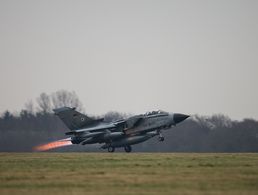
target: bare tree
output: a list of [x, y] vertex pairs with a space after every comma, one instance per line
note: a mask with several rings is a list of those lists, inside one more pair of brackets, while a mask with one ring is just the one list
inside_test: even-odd
[[41, 93], [39, 97], [37, 98], [37, 102], [39, 106], [40, 110], [41, 111], [45, 113], [47, 113], [51, 112], [52, 108], [51, 100], [49, 96], [50, 95], [48, 95], [45, 93]]
[[217, 127], [232, 127], [232, 121], [228, 116], [221, 114], [216, 114], [209, 118], [209, 121]]
[[76, 110], [83, 112], [83, 108], [82, 104], [77, 95], [74, 91], [70, 92], [65, 90], [60, 90], [51, 94], [51, 97], [54, 108], [63, 107], [65, 106], [70, 107], [76, 107]]

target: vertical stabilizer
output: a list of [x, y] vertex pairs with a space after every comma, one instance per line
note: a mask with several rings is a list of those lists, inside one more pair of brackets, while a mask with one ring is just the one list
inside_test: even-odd
[[76, 111], [75, 108], [65, 107], [60, 107], [62, 108], [53, 109], [53, 110], [57, 116], [61, 119], [70, 130], [75, 130], [80, 129], [88, 125], [89, 125], [95, 121], [95, 120], [83, 114]]

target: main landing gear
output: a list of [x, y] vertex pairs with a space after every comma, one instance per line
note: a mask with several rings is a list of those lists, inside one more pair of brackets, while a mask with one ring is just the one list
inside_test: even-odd
[[129, 145], [124, 147], [125, 152], [130, 153], [132, 151], [132, 147]]
[[108, 148], [108, 152], [113, 153], [115, 150], [115, 148], [111, 146], [109, 147]]
[[[125, 152], [130, 153], [132, 151], [132, 147], [129, 145], [124, 147]], [[109, 146], [108, 148], [108, 152], [113, 153], [115, 151], [115, 147]]]

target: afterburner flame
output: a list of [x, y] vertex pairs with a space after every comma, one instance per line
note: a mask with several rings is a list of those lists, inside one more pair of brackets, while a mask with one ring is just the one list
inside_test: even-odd
[[72, 145], [71, 141], [68, 137], [68, 139], [64, 139], [55, 141], [45, 144], [40, 145], [33, 148], [34, 151], [45, 151], [56, 148], [67, 146]]

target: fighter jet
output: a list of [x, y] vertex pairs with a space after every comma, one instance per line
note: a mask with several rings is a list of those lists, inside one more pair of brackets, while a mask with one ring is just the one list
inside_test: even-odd
[[189, 115], [182, 114], [176, 113], [170, 113], [162, 111], [158, 111], [148, 112], [144, 114], [138, 115], [133, 116], [126, 119], [109, 122], [105, 122], [104, 118], [96, 119], [90, 117], [84, 114], [80, 113], [74, 108], [66, 107], [61, 107], [63, 108], [53, 109], [54, 113], [59, 117], [70, 130], [70, 131], [65, 134], [71, 136], [71, 137], [44, 145], [38, 146], [36, 149], [41, 151], [57, 147], [73, 144], [79, 144], [83, 145], [90, 144], [102, 144], [101, 147], [102, 149], [106, 149], [110, 152], [114, 152], [116, 148], [124, 147], [125, 152], [131, 152], [132, 150], [131, 145], [137, 144], [145, 141], [157, 135], [159, 141], [164, 141], [164, 137], [162, 134], [163, 130], [169, 129], [173, 126], [175, 126], [189, 117]]

